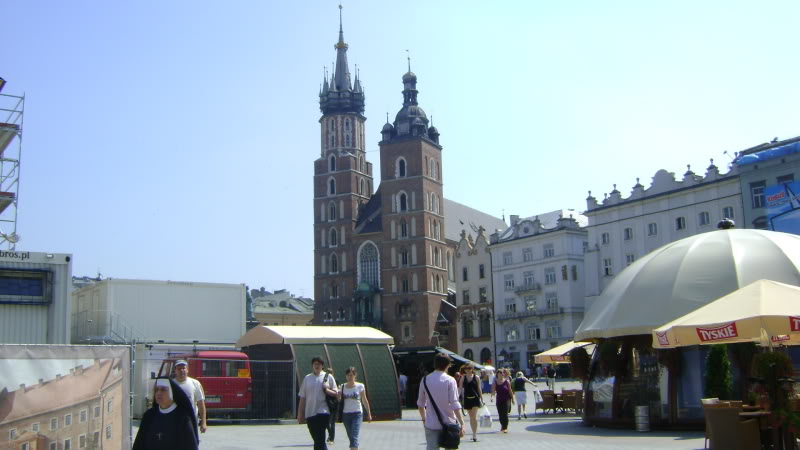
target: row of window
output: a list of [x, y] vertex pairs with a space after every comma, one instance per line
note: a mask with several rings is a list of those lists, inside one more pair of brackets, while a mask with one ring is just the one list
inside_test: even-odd
[[489, 314], [484, 314], [479, 317], [478, 323], [479, 327], [477, 336], [475, 333], [474, 324], [474, 319], [471, 317], [466, 317], [462, 319], [462, 337], [467, 339], [470, 338], [476, 338], [491, 337], [491, 320]]
[[[545, 339], [561, 338], [561, 327], [559, 323], [555, 322], [550, 322], [544, 326], [545, 334]], [[542, 339], [542, 334], [539, 325], [528, 325], [525, 329], [526, 334], [525, 339], [530, 341]], [[520, 340], [519, 328], [515, 325], [509, 325], [505, 327], [505, 335], [507, 343]]]
[[[357, 165], [356, 170], [361, 172], [367, 175], [367, 167], [366, 162], [363, 156], [359, 156]], [[328, 160], [329, 164], [329, 172], [335, 172], [337, 169], [337, 159], [335, 155], [331, 154]]]
[[[614, 275], [613, 262], [612, 258], [603, 258], [603, 275], [609, 277]], [[630, 265], [635, 262], [636, 258], [635, 254], [630, 253], [625, 255], [625, 263], [626, 267]]]
[[[98, 447], [99, 449], [100, 437], [100, 431], [92, 432], [92, 442], [90, 443], [88, 440], [87, 434], [82, 434], [78, 436], [78, 448], [83, 449], [87, 448], [91, 445], [93, 448]], [[63, 438], [61, 449], [66, 450], [73, 450], [73, 438]], [[112, 424], [107, 424], [105, 428], [105, 435], [107, 441], [113, 438], [113, 429]], [[58, 441], [53, 441], [49, 443], [48, 450], [59, 450], [58, 445]], [[9, 440], [12, 441], [17, 438], [16, 429], [11, 429], [9, 432]], [[32, 450], [29, 442], [20, 444], [19, 449], [21, 450]], [[38, 432], [37, 428], [34, 432]]]
[[[479, 264], [478, 269], [478, 278], [481, 279], [485, 279], [485, 265], [483, 264]], [[462, 268], [462, 281], [468, 281], [469, 279], [469, 268], [466, 266]]]
[[[542, 244], [542, 258], [547, 258], [555, 256], [555, 251], [554, 244], [550, 243], [551, 244]], [[523, 248], [522, 253], [522, 262], [530, 262], [534, 260], [534, 255], [533, 248], [527, 247], [529, 248]], [[503, 261], [503, 265], [510, 265], [514, 263], [513, 253], [512, 251], [508, 251], [502, 253]]]
[[[327, 128], [324, 133], [326, 137], [324, 141], [326, 145], [330, 148], [336, 147], [336, 118], [332, 118], [327, 121]], [[345, 118], [343, 122], [344, 128], [344, 147], [351, 147], [354, 142], [352, 137], [354, 133], [351, 125], [351, 121], [349, 118]], [[356, 136], [360, 136], [363, 141], [363, 137], [359, 133], [355, 133]]]
[[[527, 271], [523, 273], [523, 284], [518, 288], [525, 289], [537, 289], [538, 285], [535, 280], [534, 271]], [[544, 270], [544, 275], [545, 285], [552, 285], [557, 283], [557, 273], [555, 267], [546, 267]], [[504, 291], [512, 291], [517, 289], [515, 274], [506, 274], [504, 277]], [[561, 265], [561, 277], [563, 281], [568, 281], [570, 278], [570, 270], [567, 265]], [[578, 272], [577, 265], [572, 265], [571, 270], [572, 280], [574, 281], [578, 279]]]
[[[710, 213], [706, 211], [698, 212], [698, 226], [706, 226], [711, 224]], [[687, 227], [686, 217], [682, 216], [676, 218], [674, 223], [676, 231], [685, 230]], [[658, 224], [654, 222], [647, 224], [646, 232], [648, 236], [658, 236]], [[635, 234], [634, 229], [630, 227], [623, 228], [623, 240], [628, 241], [632, 240]], [[724, 207], [722, 211], [722, 217], [734, 220], [734, 211], [733, 207]], [[611, 235], [608, 231], [601, 233], [601, 245], [607, 245], [611, 243]]]
[[[342, 306], [336, 310], [336, 316], [335, 321], [346, 321], [346, 311]], [[330, 322], [334, 321], [333, 313], [327, 310], [323, 312], [323, 322]]]
[[[765, 202], [764, 191], [766, 187], [766, 180], [762, 180], [756, 182], [750, 183], [750, 188], [752, 208], [762, 208], [766, 206]], [[788, 174], [786, 175], [778, 176], [776, 179], [776, 184], [786, 184], [794, 182], [794, 174]]]
[[[487, 287], [479, 287], [478, 292], [478, 303], [484, 303], [488, 302], [488, 294]], [[470, 289], [462, 290], [462, 304], [467, 305], [471, 304], [471, 300]]]
[[[558, 297], [556, 292], [546, 292], [544, 298], [544, 305], [541, 305], [541, 309], [538, 308], [536, 296], [526, 296], [522, 299], [525, 312], [548, 311], [554, 312], [558, 310]], [[518, 312], [517, 305], [517, 300], [514, 298], [506, 298], [504, 302], [504, 309], [506, 313], [513, 313]]]
[[[361, 177], [358, 177], [357, 186], [357, 194], [367, 196], [372, 192], [372, 188], [371, 181], [365, 179]], [[333, 196], [337, 194], [337, 186], [336, 181], [332, 176], [328, 180], [328, 195]], [[335, 218], [335, 214], [330, 216]]]

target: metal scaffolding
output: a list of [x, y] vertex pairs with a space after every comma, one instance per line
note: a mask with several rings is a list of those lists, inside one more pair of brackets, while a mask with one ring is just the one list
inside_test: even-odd
[[19, 96], [0, 93], [0, 246], [6, 246], [10, 250], [14, 250], [19, 237], [17, 233], [17, 210], [19, 194], [20, 165], [22, 149], [22, 138], [25, 95]]

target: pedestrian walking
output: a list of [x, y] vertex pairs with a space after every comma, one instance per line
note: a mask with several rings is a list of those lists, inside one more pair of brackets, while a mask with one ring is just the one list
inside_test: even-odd
[[512, 386], [518, 410], [518, 420], [521, 420], [523, 417], [527, 419], [526, 409], [527, 399], [526, 384], [530, 384], [536, 389], [536, 384], [524, 376], [522, 372], [518, 370]]
[[553, 365], [548, 365], [547, 369], [546, 370], [547, 382], [548, 386], [551, 390], [555, 391], [555, 387], [556, 371]]
[[207, 415], [204, 391], [199, 380], [189, 377], [189, 368], [186, 360], [177, 360], [174, 368], [175, 376], [175, 380], [189, 398], [195, 414], [199, 421], [199, 431], [204, 434], [207, 429]]
[[[326, 443], [329, 444], [333, 444], [335, 438], [336, 426], [338, 411], [338, 407], [337, 410], [330, 411], [330, 415], [329, 420], [327, 427], [327, 435], [328, 435]], [[326, 370], [327, 373], [332, 379], [334, 375], [334, 372], [332, 367], [328, 367]], [[330, 407], [330, 401], [329, 404]]]
[[401, 371], [398, 378], [399, 384], [399, 390], [401, 402], [401, 406], [406, 406], [407, 402], [406, 395], [407, 395], [407, 391], [408, 377]]
[[478, 421], [477, 416], [478, 411], [483, 404], [481, 392], [481, 387], [479, 383], [479, 377], [474, 374], [474, 366], [471, 364], [467, 364], [462, 367], [463, 375], [459, 381], [459, 389], [463, 396], [464, 400], [462, 404], [463, 408], [468, 413], [472, 432], [472, 438], [473, 442], [477, 442]]
[[347, 383], [343, 384], [340, 390], [340, 397], [343, 402], [342, 419], [349, 441], [350, 450], [357, 450], [359, 447], [359, 435], [365, 412], [367, 422], [371, 422], [372, 419], [370, 405], [366, 395], [365, 386], [361, 383], [356, 382], [357, 373], [355, 367], [349, 367], [345, 372]]
[[425, 432], [427, 450], [436, 450], [440, 448], [439, 442], [440, 434], [445, 432], [442, 423], [460, 425], [460, 437], [464, 436], [464, 425], [461, 413], [462, 407], [458, 400], [458, 387], [454, 378], [445, 372], [453, 360], [445, 354], [439, 353], [434, 357], [434, 372], [424, 377], [420, 387], [417, 403]]
[[141, 423], [132, 447], [133, 450], [198, 450], [198, 439], [197, 420], [189, 398], [176, 382], [167, 378], [157, 378], [154, 393], [155, 404], [144, 413]]
[[305, 376], [299, 390], [300, 401], [298, 406], [297, 419], [300, 424], [306, 423], [310, 434], [314, 442], [314, 450], [327, 450], [325, 435], [331, 414], [335, 414], [335, 411], [331, 411], [328, 405], [327, 396], [337, 397], [338, 393], [334, 378], [323, 371], [324, 363], [321, 357], [317, 356], [311, 359], [312, 373]]
[[492, 386], [492, 390], [493, 394], [496, 394], [496, 406], [501, 427], [501, 432], [506, 433], [508, 432], [508, 416], [510, 412], [511, 406], [514, 402], [513, 391], [512, 387], [508, 379], [506, 370], [499, 370], [497, 373], [495, 382]]

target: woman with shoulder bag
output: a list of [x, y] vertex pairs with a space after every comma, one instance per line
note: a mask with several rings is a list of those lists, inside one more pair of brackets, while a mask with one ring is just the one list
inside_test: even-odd
[[477, 417], [478, 411], [483, 404], [482, 399], [480, 381], [479, 377], [474, 374], [474, 366], [471, 364], [467, 364], [462, 367], [461, 371], [463, 375], [459, 380], [459, 389], [463, 394], [464, 401], [463, 408], [468, 412], [472, 434], [472, 438], [473, 442], [477, 442], [478, 423]]
[[348, 382], [344, 384], [340, 390], [340, 400], [343, 404], [342, 409], [342, 421], [345, 427], [347, 435], [349, 439], [350, 450], [358, 450], [359, 446], [359, 435], [365, 412], [367, 422], [371, 422], [371, 411], [369, 402], [366, 395], [365, 386], [361, 383], [356, 382], [357, 371], [354, 367], [350, 367], [344, 372]]

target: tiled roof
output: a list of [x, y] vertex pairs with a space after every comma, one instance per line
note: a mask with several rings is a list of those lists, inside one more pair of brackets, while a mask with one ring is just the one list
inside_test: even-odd
[[35, 385], [18, 389], [10, 392], [4, 389], [0, 393], [0, 424], [11, 422], [27, 417], [44, 413], [53, 410], [53, 398], [63, 397], [63, 393], [69, 393], [72, 404], [59, 404], [58, 409], [72, 405], [86, 402], [98, 398], [99, 393], [122, 378], [119, 360], [103, 359], [86, 368], [78, 366], [67, 375]]

